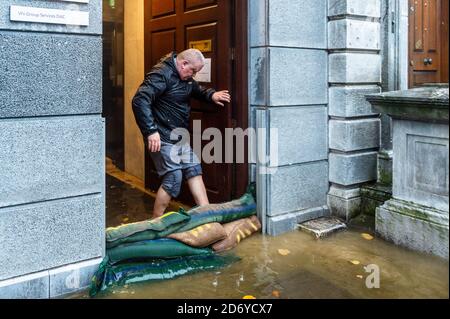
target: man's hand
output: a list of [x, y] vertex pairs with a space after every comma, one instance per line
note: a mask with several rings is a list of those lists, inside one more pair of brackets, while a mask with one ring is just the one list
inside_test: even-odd
[[231, 101], [231, 97], [229, 93], [229, 91], [225, 90], [223, 91], [219, 91], [213, 94], [212, 99], [214, 102], [215, 103], [221, 106], [224, 106], [223, 102], [224, 103], [230, 103]]
[[158, 152], [161, 150], [161, 144], [160, 135], [158, 132], [148, 136], [148, 147], [149, 151], [153, 153]]

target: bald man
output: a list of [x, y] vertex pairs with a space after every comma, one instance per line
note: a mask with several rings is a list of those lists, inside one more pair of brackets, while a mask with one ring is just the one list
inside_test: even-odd
[[202, 53], [195, 49], [189, 49], [178, 54], [174, 52], [163, 58], [146, 76], [133, 99], [132, 106], [136, 121], [143, 135], [145, 144], [155, 165], [158, 174], [162, 179], [162, 183], [157, 193], [152, 218], [156, 218], [163, 215], [171, 199], [179, 196], [183, 179], [185, 179], [197, 205], [201, 206], [209, 204], [205, 186], [203, 181], [201, 163], [191, 148], [189, 144], [180, 144], [181, 137], [176, 135], [178, 139], [172, 139], [171, 133], [178, 128], [188, 129], [189, 125], [190, 111], [189, 99], [192, 97], [205, 102], [214, 103], [221, 106], [231, 101], [231, 97], [228, 91], [217, 91], [203, 87], [192, 78], [204, 67], [205, 59]]

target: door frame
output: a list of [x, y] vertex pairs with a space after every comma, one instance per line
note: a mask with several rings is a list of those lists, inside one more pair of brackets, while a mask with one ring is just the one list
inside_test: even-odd
[[[248, 0], [228, 0], [232, 1], [231, 14], [231, 36], [232, 34], [230, 53], [233, 57], [232, 65], [233, 87], [231, 90], [233, 94], [232, 112], [233, 126], [237, 128], [241, 128], [245, 131], [249, 126], [249, 113], [248, 72], [249, 58], [248, 53], [249, 49], [248, 42]], [[231, 193], [232, 199], [243, 195], [245, 192], [249, 182], [249, 158], [246, 157], [245, 163], [240, 164], [232, 163], [232, 170]], [[144, 30], [149, 30], [148, 24], [149, 22], [147, 8], [150, 1], [144, 0]], [[144, 57], [148, 57], [147, 53], [149, 49], [149, 33], [144, 33]], [[149, 156], [147, 150], [144, 150], [145, 154], [144, 175], [146, 179], [148, 175], [148, 168], [146, 164]], [[148, 72], [151, 68], [149, 59], [144, 58], [145, 72]], [[245, 154], [248, 154], [248, 141], [245, 146]], [[240, 104], [239, 108], [233, 107]], [[148, 183], [144, 181], [146, 188]]]
[[[248, 72], [249, 60], [248, 51], [249, 53], [248, 38], [248, 0], [233, 0], [234, 4], [234, 24], [233, 36], [235, 51], [235, 60], [233, 73], [238, 80], [234, 81], [234, 86], [233, 90], [234, 94], [233, 99], [235, 99], [237, 105], [243, 106], [237, 110], [233, 109], [233, 118], [236, 122], [235, 126], [246, 130], [249, 126], [249, 98], [248, 83], [249, 77]], [[241, 196], [245, 191], [249, 182], [249, 159], [247, 156], [244, 164], [233, 164], [233, 172], [234, 180], [232, 193], [233, 197]], [[250, 141], [245, 145], [245, 154], [248, 154], [248, 149]]]

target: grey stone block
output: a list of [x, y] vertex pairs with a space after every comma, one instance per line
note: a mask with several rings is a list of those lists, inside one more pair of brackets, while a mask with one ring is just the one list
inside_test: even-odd
[[394, 120], [394, 127], [393, 125], [394, 137], [393, 194], [394, 198], [409, 201], [440, 210], [449, 211], [449, 128], [448, 124], [436, 124], [413, 121], [401, 120]]
[[55, 34], [30, 33], [18, 32], [0, 32], [0, 95], [0, 118], [27, 117], [50, 115], [86, 114], [101, 113], [102, 105], [102, 41], [100, 37], [71, 36]]
[[268, 208], [267, 216], [274, 216], [303, 210], [326, 205], [328, 188], [328, 165], [327, 161], [316, 162], [292, 166], [279, 167], [275, 173], [270, 175], [266, 175], [269, 185], [267, 194]]
[[387, 151], [382, 150], [378, 155], [378, 183], [382, 184], [383, 185], [390, 186], [392, 189], [393, 171], [393, 154], [392, 150], [388, 151]]
[[48, 299], [50, 294], [49, 293], [49, 274], [48, 270], [43, 272], [37, 273], [1, 281], [0, 282], [0, 299]]
[[[327, 123], [328, 121], [327, 106], [319, 106], [317, 107], [301, 107], [275, 108], [268, 110], [269, 114], [269, 121], [270, 129], [278, 129], [278, 166], [290, 165], [314, 161], [327, 160], [328, 156]], [[271, 139], [275, 138], [271, 134]]]
[[272, 236], [277, 236], [297, 229], [299, 223], [301, 223], [323, 217], [329, 216], [329, 212], [326, 206], [318, 207], [293, 213], [286, 214], [274, 217], [269, 217], [267, 221], [267, 233]]
[[103, 258], [100, 258], [91, 260], [70, 265], [55, 269], [49, 270], [50, 282], [50, 298], [59, 297], [85, 289], [90, 285], [92, 277], [97, 270]]
[[344, 19], [340, 20], [333, 20], [328, 23], [329, 34], [328, 41], [328, 49], [348, 49], [371, 50], [380, 50], [381, 47], [380, 42], [380, 23], [378, 22], [363, 21], [350, 19]]
[[[88, 34], [102, 34], [102, 0], [90, 0], [88, 4], [77, 3], [73, 2], [53, 1], [39, 1], [19, 0], [2, 0], [0, 3], [0, 30], [10, 30], [31, 31], [48, 32], [65, 33]], [[23, 22], [10, 21], [10, 5], [40, 8], [64, 10], [68, 10], [89, 12], [89, 26], [60, 25], [43, 23]]]
[[78, 117], [43, 118], [36, 118], [16, 120], [0, 120], [0, 177], [0, 208], [15, 205], [102, 192], [104, 176], [104, 157], [102, 157], [104, 148], [104, 120], [98, 116], [80, 116]]
[[250, 100], [252, 105], [263, 106], [267, 105], [268, 85], [268, 59], [267, 57], [268, 53], [268, 49], [264, 48], [251, 48], [250, 51], [251, 58], [250, 65], [251, 63], [250, 72]]
[[351, 15], [364, 16], [378, 18], [381, 16], [381, 0], [367, 0], [363, 1], [359, 0], [328, 0], [328, 14], [330, 17], [334, 16], [347, 15]]
[[256, 164], [250, 164], [250, 182], [254, 183], [255, 181], [256, 183]]
[[422, 252], [429, 253], [442, 257], [448, 260], [449, 256], [449, 233], [448, 212], [435, 210], [408, 202], [399, 201], [394, 199], [387, 202], [381, 207], [377, 209], [376, 216], [376, 230], [379, 235], [387, 240], [410, 249]]
[[249, 151], [248, 157], [249, 155], [249, 163], [254, 164], [256, 165], [257, 155], [257, 125], [256, 112], [257, 108], [252, 106], [250, 108], [250, 124], [249, 129], [253, 129], [254, 134], [250, 134], [249, 136], [248, 153]]
[[250, 45], [251, 47], [260, 46], [266, 46], [268, 42], [267, 39], [268, 36], [267, 31], [267, 22], [268, 18], [267, 5], [266, 0], [249, 0], [249, 15]]
[[330, 181], [336, 184], [348, 186], [377, 180], [377, 152], [362, 152], [364, 153], [348, 154], [331, 153], [329, 156]]
[[329, 83], [338, 83], [342, 84], [349, 83], [381, 83], [381, 56], [377, 54], [347, 53], [336, 53], [329, 55]]
[[17, 206], [9, 208], [0, 209], [0, 247], [0, 280], [11, 278], [31, 273], [58, 267], [72, 263], [102, 257], [102, 247], [105, 237], [103, 200], [101, 195], [93, 195], [29, 205]]
[[346, 152], [377, 148], [380, 146], [380, 119], [373, 119], [351, 120], [331, 120], [329, 123], [329, 139], [330, 143], [329, 145], [330, 149]]
[[329, 115], [337, 117], [353, 117], [368, 116], [376, 114], [372, 109], [371, 104], [365, 99], [365, 95], [370, 94], [381, 93], [381, 87], [373, 85], [369, 85], [367, 86], [353, 86], [331, 87], [329, 91]]
[[281, 46], [326, 49], [327, 45], [327, 32], [326, 28], [327, 16], [327, 0], [315, 0], [313, 5], [309, 2], [294, 0], [269, 0], [269, 45], [274, 46]]
[[328, 104], [327, 63], [327, 52], [323, 50], [293, 49], [287, 48], [269, 48], [270, 59], [270, 77], [269, 90], [270, 94], [269, 103], [270, 106], [284, 106]]
[[329, 209], [331, 214], [340, 218], [345, 221], [349, 221], [356, 216], [360, 214], [361, 208], [361, 202], [360, 189], [359, 187], [353, 188], [344, 188], [332, 185], [329, 192], [327, 200]]

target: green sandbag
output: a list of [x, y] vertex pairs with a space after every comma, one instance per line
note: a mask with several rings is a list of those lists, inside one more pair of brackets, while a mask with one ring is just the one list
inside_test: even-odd
[[217, 222], [218, 223], [226, 223], [256, 215], [256, 202], [250, 190], [240, 198], [229, 202], [218, 204], [211, 204], [194, 208], [186, 213], [191, 217], [189, 221], [176, 232], [179, 233], [188, 231], [205, 224]]
[[89, 293], [92, 298], [99, 292], [104, 291], [115, 286], [122, 286], [134, 283], [158, 280], [164, 280], [171, 279], [188, 274], [203, 271], [219, 269], [240, 260], [239, 257], [232, 255], [221, 256], [217, 255], [199, 255], [167, 260], [159, 260], [157, 259], [145, 262], [120, 264], [112, 266], [107, 263], [102, 263], [100, 269], [92, 279]]
[[182, 210], [178, 212], [171, 212], [164, 215], [162, 217], [151, 220], [128, 224], [113, 228], [108, 228], [106, 231], [106, 235], [107, 247], [113, 247], [128, 242], [127, 238], [136, 235], [138, 236], [145, 232], [145, 238], [138, 238], [141, 240], [147, 240], [164, 237], [176, 231], [184, 225], [190, 220], [190, 216]]
[[221, 223], [226, 223], [256, 215], [256, 203], [254, 198], [255, 194], [254, 184], [253, 184], [248, 187], [247, 192], [239, 199], [219, 204], [213, 204], [197, 207], [186, 212], [181, 208], [179, 211], [180, 215], [189, 216], [189, 220], [185, 221], [183, 225], [175, 229], [170, 227], [163, 231], [156, 233], [152, 230], [143, 231], [115, 241], [106, 243], [106, 248], [112, 248], [127, 243], [139, 242], [142, 241], [165, 237], [173, 233], [180, 233], [191, 230], [202, 225], [216, 222]]
[[122, 261], [133, 259], [154, 258], [164, 259], [165, 258], [174, 258], [186, 256], [201, 255], [207, 255], [213, 253], [211, 249], [204, 249], [194, 248], [178, 241], [173, 239], [158, 239], [152, 240], [126, 244], [107, 250], [107, 256], [109, 259], [109, 264], [113, 265]]

